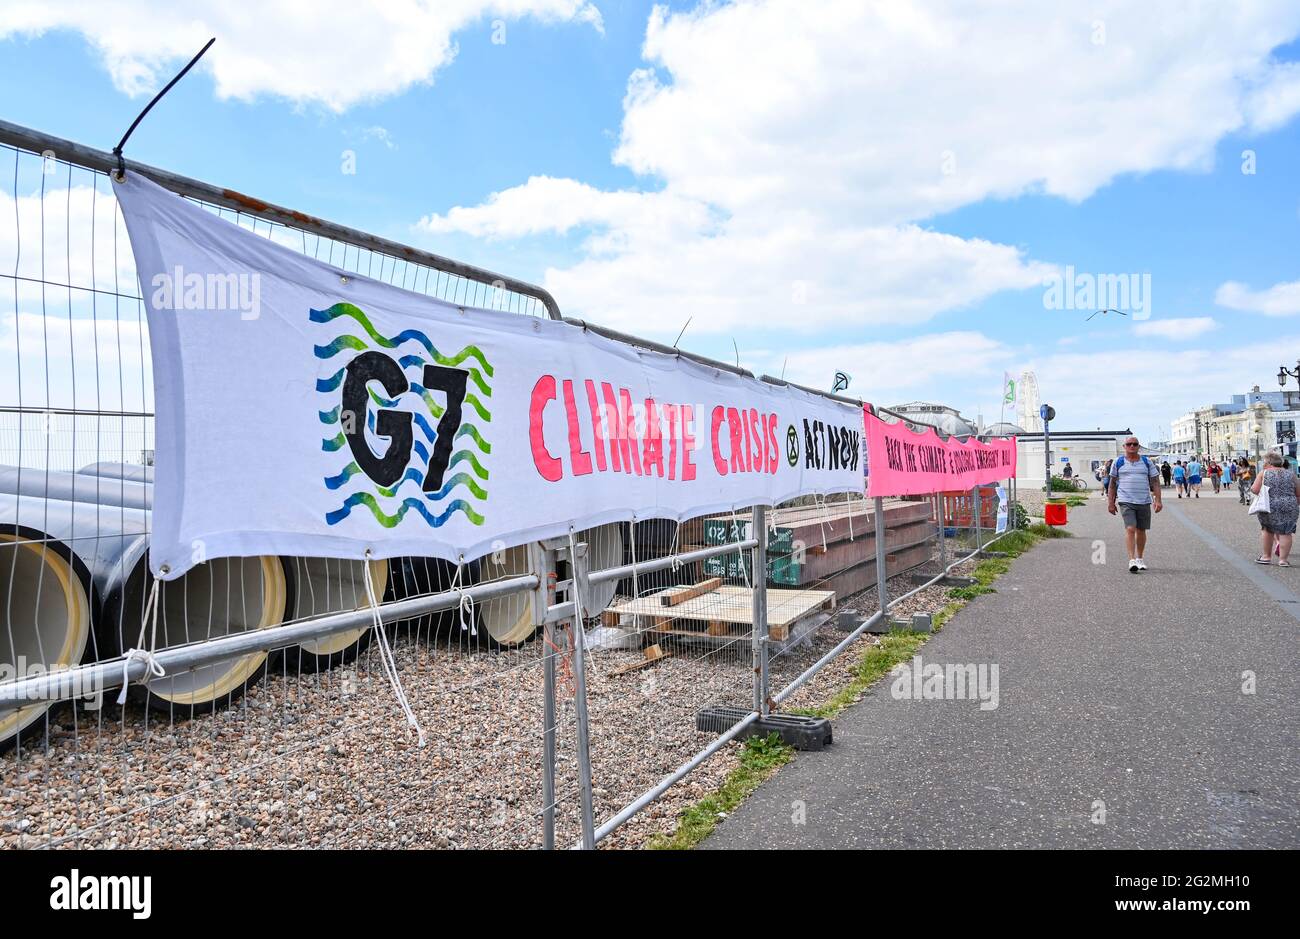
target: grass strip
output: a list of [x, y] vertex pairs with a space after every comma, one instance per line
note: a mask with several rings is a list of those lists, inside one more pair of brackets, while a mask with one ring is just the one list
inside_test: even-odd
[[715, 792], [688, 807], [679, 814], [677, 827], [671, 835], [655, 834], [646, 845], [653, 850], [683, 850], [693, 848], [713, 831], [720, 820], [733, 810], [751, 793], [780, 767], [793, 758], [794, 750], [780, 741], [779, 735], [774, 732], [765, 738], [753, 737], [746, 740], [741, 749], [740, 765], [731, 772]]

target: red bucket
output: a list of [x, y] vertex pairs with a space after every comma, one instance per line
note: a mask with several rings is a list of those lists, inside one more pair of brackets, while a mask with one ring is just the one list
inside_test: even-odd
[[1048, 503], [1045, 505], [1044, 516], [1045, 523], [1050, 526], [1065, 526], [1067, 523], [1067, 505], [1063, 503]]

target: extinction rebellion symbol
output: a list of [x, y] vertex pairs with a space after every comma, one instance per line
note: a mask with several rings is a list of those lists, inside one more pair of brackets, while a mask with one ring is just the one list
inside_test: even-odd
[[793, 424], [788, 425], [786, 445], [786, 458], [791, 467], [797, 466], [800, 456], [800, 451], [799, 436]]
[[318, 412], [321, 423], [338, 431], [321, 443], [325, 453], [345, 450], [352, 459], [336, 474], [323, 478], [329, 490], [351, 489], [340, 506], [325, 515], [331, 526], [348, 517], [355, 506], [365, 507], [383, 527], [395, 527], [412, 510], [437, 528], [459, 511], [473, 524], [482, 525], [488, 473], [482, 460], [492, 451], [480, 428], [488, 425], [492, 415], [481, 399], [491, 397], [492, 367], [478, 347], [470, 345], [451, 356], [441, 354], [423, 332], [410, 328], [390, 338], [379, 333], [361, 308], [341, 302], [325, 310], [311, 310], [312, 322], [329, 323], [346, 316], [360, 325], [371, 341], [346, 333], [315, 347], [316, 358], [327, 361], [348, 350], [358, 353], [329, 376], [318, 378], [316, 390], [337, 402], [333, 408]]

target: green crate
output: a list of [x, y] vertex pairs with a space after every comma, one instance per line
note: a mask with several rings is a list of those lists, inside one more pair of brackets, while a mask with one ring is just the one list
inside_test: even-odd
[[[704, 539], [706, 545], [720, 545], [749, 539], [753, 520], [740, 518], [734, 520], [724, 517], [704, 518]], [[793, 542], [793, 530], [788, 528], [769, 529], [768, 540], [768, 551], [772, 554], [790, 554]]]
[[[743, 558], [734, 553], [730, 553], [705, 559], [703, 563], [704, 574], [709, 577], [722, 577], [730, 580], [749, 576], [753, 568], [748, 551]], [[768, 584], [776, 586], [798, 586], [800, 582], [800, 566], [790, 555], [776, 555], [768, 558]]]

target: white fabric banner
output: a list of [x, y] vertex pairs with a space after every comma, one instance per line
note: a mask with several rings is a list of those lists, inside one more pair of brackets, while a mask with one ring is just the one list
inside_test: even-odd
[[802, 494], [863, 491], [862, 409], [785, 386], [775, 386], [679, 358], [623, 345], [569, 324], [515, 314], [453, 305], [336, 269], [232, 224], [131, 173], [116, 189], [132, 243], [148, 313], [155, 385], [156, 469], [151, 565], [158, 576], [173, 579], [204, 558], [269, 554], [354, 558], [411, 555], [468, 560], [499, 548], [614, 521], [655, 517], [677, 518], [779, 502]]

